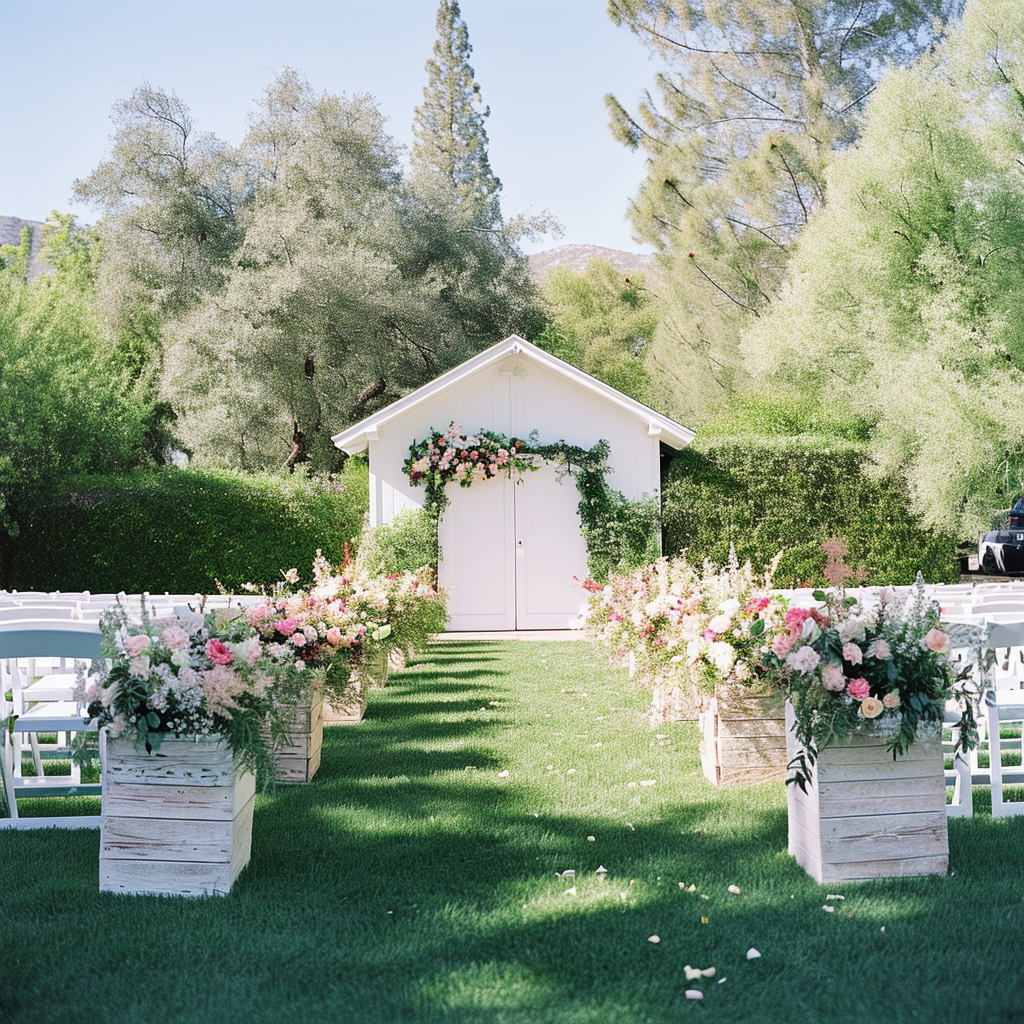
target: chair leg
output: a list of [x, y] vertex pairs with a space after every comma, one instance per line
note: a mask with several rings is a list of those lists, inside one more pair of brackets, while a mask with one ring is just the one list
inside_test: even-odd
[[16, 750], [10, 731], [4, 726], [3, 731], [3, 752], [2, 771], [3, 781], [9, 812], [8, 827], [17, 827], [18, 815], [15, 792], [14, 775], [14, 761]]

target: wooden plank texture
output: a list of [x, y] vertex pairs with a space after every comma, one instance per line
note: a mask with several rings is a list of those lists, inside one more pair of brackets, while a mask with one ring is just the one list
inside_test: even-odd
[[124, 740], [107, 744], [106, 770], [110, 780], [105, 788], [100, 847], [100, 890], [120, 893], [198, 895], [225, 893], [249, 860], [255, 799], [255, 779], [251, 773], [236, 773], [230, 749], [221, 741], [165, 740], [156, 754], [140, 753]]
[[[946, 794], [941, 745], [938, 737], [927, 737], [912, 745], [906, 758], [893, 759], [884, 742], [873, 736], [858, 735], [821, 751], [806, 793], [794, 785], [788, 786], [789, 852], [810, 875], [823, 884], [858, 879], [944, 873], [948, 868]], [[800, 750], [792, 731], [787, 733], [788, 757], [793, 758]], [[792, 710], [787, 708], [787, 723], [793, 724]]]
[[718, 686], [707, 710], [701, 713], [700, 720], [702, 767], [707, 778], [716, 785], [751, 784], [782, 781], [785, 777], [787, 758], [785, 731], [784, 706], [777, 698], [749, 697], [739, 688]]

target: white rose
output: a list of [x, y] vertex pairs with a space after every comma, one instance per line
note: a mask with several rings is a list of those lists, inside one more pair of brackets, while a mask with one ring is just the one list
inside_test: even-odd
[[728, 615], [731, 615], [740, 609], [740, 603], [738, 599], [730, 598], [723, 602], [718, 606], [718, 610]]
[[188, 665], [190, 657], [188, 650], [178, 650], [173, 653], [170, 660], [173, 665], [179, 669]]
[[730, 628], [732, 620], [730, 614], [721, 614], [712, 618], [708, 624], [708, 629], [717, 634], [723, 633]]
[[736, 652], [730, 644], [721, 641], [717, 641], [710, 644], [707, 650], [707, 657], [722, 675], [728, 675], [732, 668], [736, 657]]

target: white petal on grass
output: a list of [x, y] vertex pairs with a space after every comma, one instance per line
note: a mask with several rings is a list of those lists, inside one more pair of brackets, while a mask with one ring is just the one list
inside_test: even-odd
[[656, 784], [656, 780], [641, 780], [639, 784], [642, 787], [654, 786]]
[[577, 892], [576, 887], [574, 886], [566, 890], [565, 889], [565, 894], [571, 896], [575, 896]]
[[720, 984], [724, 983], [727, 979], [723, 977], [724, 978], [722, 978], [718, 980], [718, 984]]
[[567, 775], [576, 773], [576, 769], [572, 768], [568, 769], [566, 773]]
[[510, 776], [510, 770], [504, 770], [498, 774], [497, 778], [506, 778]]
[[825, 905], [821, 908], [826, 912], [831, 913], [835, 913], [835, 906]]
[[826, 897], [827, 900], [834, 901], [844, 901], [846, 896], [835, 894], [828, 894]]
[[689, 989], [685, 991], [685, 997], [687, 1000], [700, 1001], [705, 997], [701, 991], [694, 989]]
[[647, 941], [652, 944], [658, 944], [662, 941], [659, 936], [655, 934], [650, 936]]
[[747, 951], [746, 956], [747, 960], [751, 960], [761, 957], [761, 953], [755, 948], [752, 947]]
[[741, 891], [739, 887], [735, 885], [731, 885], [727, 888], [730, 893], [738, 895]]
[[688, 964], [684, 966], [684, 973], [686, 981], [691, 981], [698, 980], [702, 977], [702, 973], [701, 969], [692, 967]]
[[636, 788], [637, 784], [635, 781], [632, 781], [628, 783], [628, 788], [633, 789], [631, 788]]
[[596, 841], [596, 837], [592, 835], [588, 835], [587, 837], [587, 841], [594, 842]]

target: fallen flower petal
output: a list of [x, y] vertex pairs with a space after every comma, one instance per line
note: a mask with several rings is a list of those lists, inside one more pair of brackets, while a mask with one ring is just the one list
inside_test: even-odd
[[684, 965], [684, 971], [685, 977], [687, 981], [699, 980], [702, 976], [702, 971], [698, 968], [694, 968], [689, 965]]
[[731, 885], [728, 887], [728, 891], [733, 894], [740, 894], [741, 891], [739, 887], [735, 885]]
[[655, 934], [650, 936], [647, 941], [653, 944], [659, 944], [661, 940], [659, 936]]
[[762, 957], [760, 953], [756, 948], [751, 947], [747, 952], [746, 957], [749, 961], [750, 960]]
[[704, 977], [714, 977], [716, 973], [716, 968], [712, 966], [703, 970], [702, 973]]
[[701, 991], [693, 989], [689, 989], [685, 991], [685, 998], [688, 1000], [703, 1000], [704, 997]]
[[504, 770], [498, 774], [498, 778], [506, 778], [510, 776], [510, 770]]

